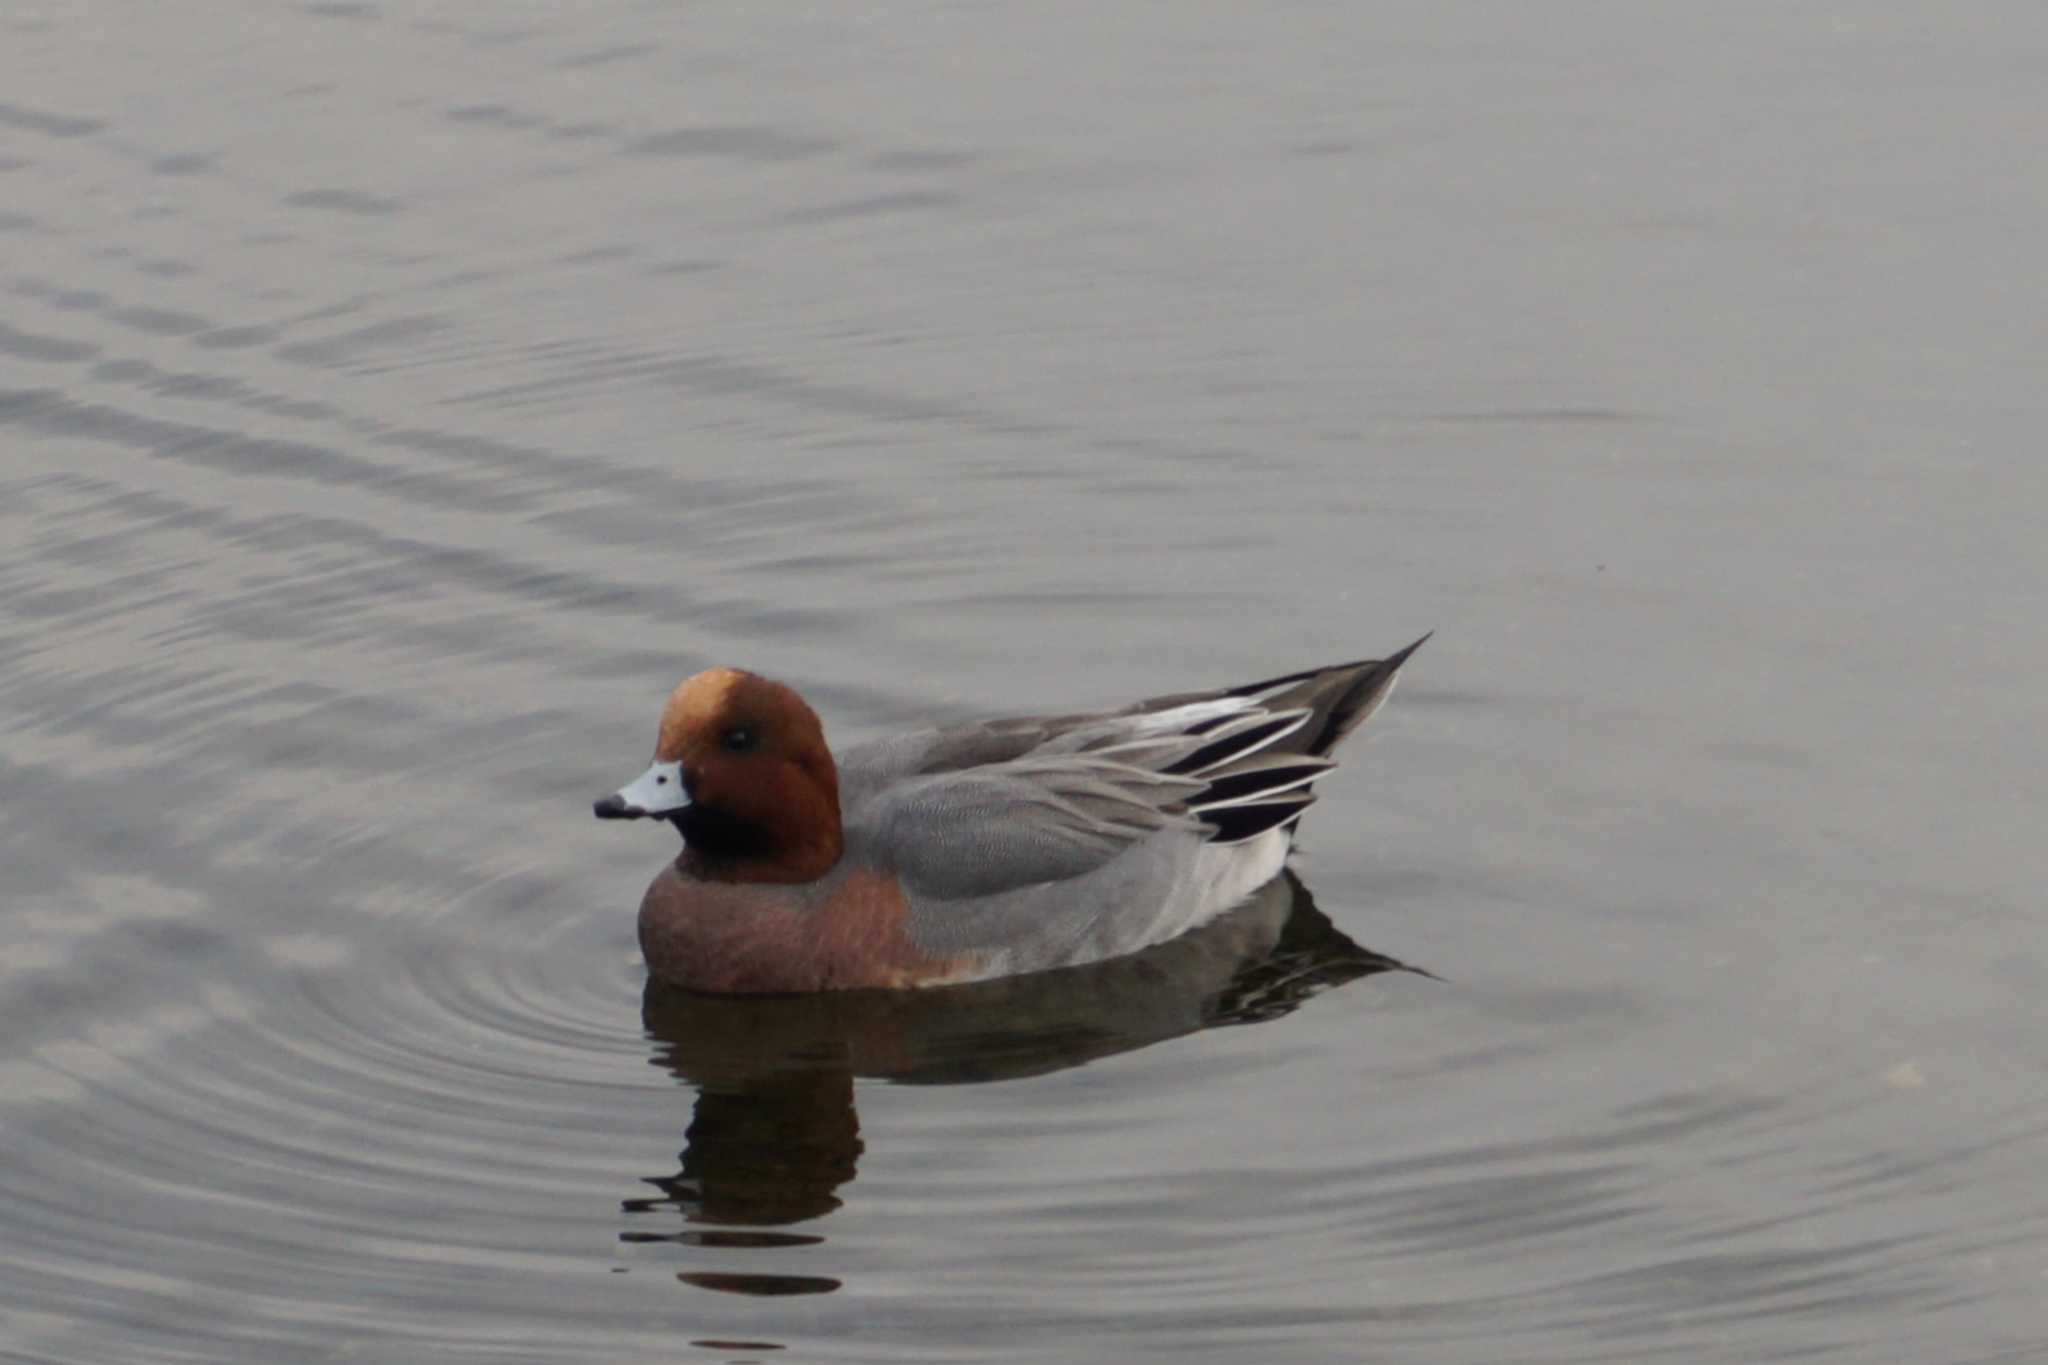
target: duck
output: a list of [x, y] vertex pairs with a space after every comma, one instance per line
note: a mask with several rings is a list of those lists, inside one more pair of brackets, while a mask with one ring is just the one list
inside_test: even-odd
[[1112, 710], [992, 719], [911, 730], [831, 752], [818, 714], [787, 684], [738, 667], [712, 667], [678, 684], [662, 709], [652, 762], [635, 780], [593, 802], [600, 820], [665, 819], [682, 835], [683, 849], [647, 886], [638, 913], [638, 939], [653, 985], [717, 994], [776, 994], [947, 986], [1079, 966], [1139, 952], [1211, 923], [1281, 875], [1316, 782], [1337, 764], [1333, 752], [1383, 705], [1422, 638], [1385, 658], [1330, 665], [1229, 687], [1156, 696]]

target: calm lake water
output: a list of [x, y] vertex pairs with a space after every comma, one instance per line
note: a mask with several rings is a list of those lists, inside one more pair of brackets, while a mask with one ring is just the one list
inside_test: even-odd
[[[2048, 9], [2038, 4], [1005, 6], [27, 4], [0, 19], [0, 1358], [18, 1362], [535, 1361], [2012, 1361], [2048, 1359], [2048, 795], [2042, 676], [2048, 665]], [[713, 662], [749, 665], [802, 687], [842, 744], [924, 717], [1107, 704], [1387, 651], [1437, 630], [1305, 823], [1298, 874], [1210, 932], [1134, 963], [948, 996], [769, 1002], [644, 1001], [633, 909], [673, 835], [593, 823], [588, 802], [642, 768], [667, 688]]]

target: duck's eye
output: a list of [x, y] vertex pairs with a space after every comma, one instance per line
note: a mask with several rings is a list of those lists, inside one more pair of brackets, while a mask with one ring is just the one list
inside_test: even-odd
[[729, 752], [742, 753], [751, 751], [757, 746], [758, 736], [754, 729], [742, 726], [730, 728], [724, 731], [721, 737], [722, 746]]

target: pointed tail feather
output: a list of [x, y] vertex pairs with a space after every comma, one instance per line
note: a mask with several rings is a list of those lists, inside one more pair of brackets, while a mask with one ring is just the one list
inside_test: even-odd
[[1402, 666], [1432, 635], [1433, 631], [1386, 658], [1324, 667], [1229, 689], [1233, 695], [1262, 697], [1262, 704], [1272, 709], [1306, 707], [1312, 711], [1310, 721], [1276, 747], [1320, 757], [1325, 756], [1368, 719], [1389, 696]]
[[1390, 695], [1402, 664], [1430, 637], [1426, 636], [1385, 659], [1336, 665], [1229, 689], [1226, 694], [1253, 700], [1258, 709], [1245, 717], [1202, 727], [1203, 745], [1165, 770], [1204, 781], [1205, 787], [1186, 801], [1187, 809], [1209, 827], [1212, 843], [1241, 843], [1274, 828], [1292, 829], [1315, 798], [1311, 784], [1332, 766], [1331, 751], [1369, 718]]

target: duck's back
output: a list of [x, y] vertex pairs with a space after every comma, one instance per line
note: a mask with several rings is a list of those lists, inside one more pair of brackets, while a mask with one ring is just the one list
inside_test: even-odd
[[1417, 643], [1387, 659], [1326, 667], [1233, 688], [1153, 698], [1114, 712], [1011, 718], [915, 732], [852, 748], [837, 757], [849, 861], [895, 879], [904, 888], [910, 936], [922, 949], [977, 960], [985, 977], [1077, 964], [1139, 950], [1208, 922], [1279, 873], [1316, 779], [1334, 765], [1328, 754], [1380, 706]]

